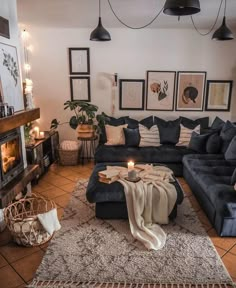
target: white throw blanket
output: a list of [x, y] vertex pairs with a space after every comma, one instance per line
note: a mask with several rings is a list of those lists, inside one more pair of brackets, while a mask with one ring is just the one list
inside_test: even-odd
[[142, 165], [137, 165], [144, 170], [139, 173], [140, 181], [136, 183], [131, 182], [124, 179], [124, 176], [127, 176], [127, 170], [122, 167], [112, 166], [108, 166], [107, 169], [117, 169], [120, 173], [120, 179], [118, 180], [124, 187], [124, 191], [125, 193], [129, 220], [131, 232], [133, 236], [144, 244], [146, 248], [151, 249], [158, 250], [164, 247], [166, 240], [166, 235], [162, 228], [156, 223], [163, 224], [168, 224], [168, 217], [172, 210], [177, 200], [177, 193], [174, 185], [169, 182], [173, 180], [172, 172], [169, 168], [162, 166]]
[[47, 212], [40, 214], [37, 215], [38, 219], [46, 231], [51, 235], [53, 235], [54, 231], [58, 231], [61, 227], [61, 226], [58, 219], [57, 214], [57, 209], [55, 208]]

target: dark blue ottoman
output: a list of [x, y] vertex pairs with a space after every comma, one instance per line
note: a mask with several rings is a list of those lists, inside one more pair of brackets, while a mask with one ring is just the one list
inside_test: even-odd
[[[96, 217], [104, 219], [127, 219], [128, 217], [126, 202], [124, 191], [122, 184], [118, 182], [114, 182], [110, 184], [101, 183], [98, 179], [98, 172], [106, 169], [106, 165], [113, 166], [120, 166], [127, 167], [127, 163], [119, 163], [99, 163], [95, 166], [90, 178], [87, 188], [86, 194], [87, 200], [91, 203], [96, 203]], [[171, 219], [175, 218], [177, 214], [177, 205], [181, 204], [184, 198], [183, 191], [177, 179], [175, 179], [174, 185], [177, 191], [177, 200], [175, 205], [169, 217]]]

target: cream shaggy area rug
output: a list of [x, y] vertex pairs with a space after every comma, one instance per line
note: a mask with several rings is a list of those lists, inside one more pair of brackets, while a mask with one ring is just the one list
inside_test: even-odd
[[94, 206], [87, 202], [85, 194], [87, 181], [80, 181], [77, 185], [61, 222], [62, 228], [56, 235], [51, 242], [33, 281], [28, 287], [108, 287], [163, 287], [168, 288], [167, 284], [177, 285], [181, 287], [206, 287], [211, 287], [215, 284], [220, 286], [231, 285], [232, 281], [216, 251], [187, 199], [178, 208], [178, 217], [168, 225], [162, 226], [168, 236], [166, 246], [160, 251], [147, 251], [143, 245], [133, 239], [130, 233], [128, 221], [122, 220], [111, 220], [107, 221], [96, 219], [94, 215]]

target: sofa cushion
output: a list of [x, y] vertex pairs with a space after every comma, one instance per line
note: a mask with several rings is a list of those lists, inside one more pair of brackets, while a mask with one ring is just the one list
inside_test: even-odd
[[236, 181], [236, 168], [235, 168], [233, 173], [231, 177], [231, 185], [235, 185]]
[[206, 143], [209, 136], [209, 134], [203, 134], [201, 135], [195, 132], [193, 132], [190, 140], [189, 147], [191, 149], [199, 153], [205, 153], [206, 151]]
[[147, 117], [139, 121], [135, 119], [129, 118], [128, 117], [125, 119], [125, 123], [128, 124], [128, 128], [133, 128], [131, 129], [137, 128], [139, 127], [139, 123], [148, 128], [149, 129], [154, 125], [153, 118], [153, 116], [148, 116], [150, 117]]
[[200, 125], [197, 126], [193, 129], [186, 128], [186, 127], [181, 124], [180, 125], [180, 134], [178, 144], [177, 142], [176, 146], [186, 146], [186, 148], [189, 144], [193, 131], [199, 134], [200, 134]]
[[139, 146], [140, 147], [155, 147], [160, 146], [160, 139], [158, 127], [155, 125], [154, 125], [149, 129], [141, 124], [139, 124], [140, 141]]
[[140, 138], [139, 129], [137, 128], [134, 129], [124, 128], [125, 141], [125, 145], [129, 147], [137, 147], [139, 146]]
[[[119, 126], [125, 124], [125, 119], [129, 117], [128, 116], [117, 118], [112, 117], [108, 116], [106, 116], [105, 119], [105, 124], [107, 124], [113, 126]], [[101, 128], [101, 132], [99, 141], [100, 143], [104, 143], [107, 142], [106, 132], [105, 130], [105, 126]]]
[[211, 129], [217, 130], [221, 130], [225, 123], [225, 121], [224, 121], [220, 118], [217, 116], [216, 116], [211, 126]]
[[207, 129], [209, 125], [209, 117], [205, 117], [194, 120], [181, 116], [180, 118], [181, 120], [181, 124], [182, 124], [186, 127], [190, 129], [194, 129], [196, 126], [200, 125], [201, 129]]
[[231, 141], [224, 155], [225, 155], [225, 159], [228, 160], [236, 160], [236, 136], [234, 136], [234, 137]]
[[189, 154], [194, 154], [194, 151], [186, 147], [177, 147], [173, 145], [162, 145], [158, 147], [137, 147], [117, 146], [113, 146], [99, 145], [96, 150], [95, 155], [95, 162], [126, 162], [131, 159], [135, 162], [152, 163], [182, 163], [182, 159], [184, 155]]
[[106, 123], [105, 128], [107, 140], [108, 141], [104, 144], [107, 145], [125, 145], [125, 138], [123, 128], [127, 128], [127, 124], [122, 125], [118, 126], [107, 125]]
[[221, 149], [222, 154], [223, 153], [225, 153], [231, 141], [236, 134], [236, 126], [232, 123], [229, 121], [227, 121], [222, 128], [220, 133], [220, 137], [221, 137], [223, 141]]
[[162, 119], [155, 116], [154, 119], [154, 125], [155, 123], [158, 127], [160, 135], [160, 143], [163, 144], [174, 144], [178, 143], [180, 132], [180, 118], [177, 119], [172, 121], [166, 121]]
[[206, 152], [210, 154], [216, 154], [220, 152], [221, 146], [221, 139], [218, 133], [213, 133], [212, 136], [211, 134], [207, 140], [206, 147]]

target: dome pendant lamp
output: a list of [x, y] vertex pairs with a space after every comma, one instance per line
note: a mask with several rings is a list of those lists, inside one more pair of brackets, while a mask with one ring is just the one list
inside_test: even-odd
[[234, 39], [233, 33], [230, 30], [226, 25], [226, 19], [225, 15], [226, 11], [226, 0], [225, 1], [224, 15], [222, 24], [214, 33], [212, 37], [213, 40], [217, 40], [221, 41], [232, 40]]
[[200, 12], [200, 4], [199, 0], [166, 0], [163, 10], [163, 13], [168, 15], [175, 16], [183, 16], [192, 15], [197, 13]]
[[101, 13], [101, 5], [100, 0], [99, 1], [99, 17], [98, 26], [94, 29], [90, 35], [90, 40], [93, 41], [110, 41], [111, 39], [111, 37], [108, 31], [102, 26]]

